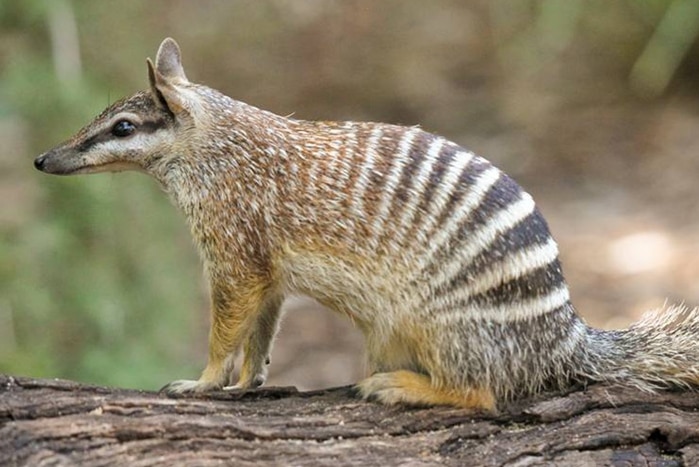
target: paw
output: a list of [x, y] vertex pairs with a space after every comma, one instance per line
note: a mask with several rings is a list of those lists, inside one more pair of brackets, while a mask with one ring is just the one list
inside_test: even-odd
[[193, 394], [205, 392], [218, 389], [218, 385], [213, 383], [203, 382], [196, 380], [178, 380], [171, 382], [161, 388], [159, 392], [171, 395]]
[[246, 381], [241, 380], [236, 384], [231, 386], [227, 386], [222, 389], [226, 390], [239, 390], [254, 389], [261, 386], [265, 383], [266, 379], [266, 374], [262, 373], [259, 373], [252, 378]]
[[404, 390], [394, 373], [377, 373], [365, 379], [356, 386], [362, 398], [366, 400], [375, 400], [387, 405], [394, 405], [406, 402]]
[[496, 412], [496, 399], [491, 389], [470, 387], [453, 388], [435, 387], [428, 376], [404, 370], [400, 370], [389, 373], [378, 373], [366, 379], [358, 384], [358, 390], [364, 399], [373, 399], [387, 405], [405, 404], [415, 406], [434, 406], [445, 405], [487, 412]]

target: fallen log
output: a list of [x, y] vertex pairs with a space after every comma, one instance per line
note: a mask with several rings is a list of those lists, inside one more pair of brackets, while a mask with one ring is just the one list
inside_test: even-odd
[[552, 395], [510, 407], [495, 417], [447, 407], [427, 408], [386, 407], [357, 399], [351, 387], [299, 393], [295, 388], [263, 388], [252, 391], [218, 392], [200, 396], [174, 399], [152, 392], [101, 387], [62, 380], [46, 380], [0, 375], [0, 465], [101, 465], [257, 465], [421, 465], [498, 466], [509, 465], [699, 465], [699, 393], [673, 393], [649, 394], [617, 387], [597, 386], [563, 395]]

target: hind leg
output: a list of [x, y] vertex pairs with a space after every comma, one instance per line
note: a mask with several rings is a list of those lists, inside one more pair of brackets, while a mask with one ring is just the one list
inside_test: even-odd
[[496, 403], [493, 393], [489, 389], [475, 388], [467, 388], [451, 389], [435, 387], [428, 376], [405, 370], [399, 370], [392, 372], [375, 374], [359, 383], [358, 388], [364, 399], [373, 398], [387, 405], [404, 404], [422, 406], [447, 405], [477, 410], [482, 410], [491, 412], [495, 411]]

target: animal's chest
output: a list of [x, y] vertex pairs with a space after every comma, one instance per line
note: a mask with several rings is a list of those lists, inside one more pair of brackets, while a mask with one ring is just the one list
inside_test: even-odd
[[226, 189], [200, 191], [199, 196], [188, 196], [184, 199], [180, 198], [177, 202], [187, 219], [193, 239], [198, 248], [203, 259], [210, 265], [234, 271], [245, 271], [253, 268], [257, 270], [268, 268], [271, 246], [269, 235], [269, 227], [264, 210], [259, 203], [250, 198], [243, 201]]

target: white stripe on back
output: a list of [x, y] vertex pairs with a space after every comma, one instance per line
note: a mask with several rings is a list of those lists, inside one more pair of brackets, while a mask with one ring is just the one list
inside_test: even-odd
[[518, 201], [512, 203], [491, 216], [489, 220], [477, 230], [471, 233], [468, 239], [455, 250], [450, 252], [448, 256], [451, 261], [439, 268], [437, 282], [442, 283], [449, 282], [482, 251], [490, 247], [491, 243], [499, 236], [510, 229], [534, 211], [535, 204], [531, 196], [527, 192], [522, 192], [521, 197]]
[[447, 221], [435, 234], [430, 240], [428, 252], [425, 258], [431, 258], [434, 253], [446, 243], [459, 228], [464, 220], [478, 207], [488, 191], [494, 185], [501, 175], [501, 171], [495, 167], [491, 166], [481, 173], [477, 179], [469, 189], [468, 193], [463, 197], [449, 217]]
[[418, 172], [412, 180], [413, 185], [399, 223], [398, 230], [395, 235], [399, 242], [403, 240], [407, 231], [409, 231], [416, 213], [429, 180], [429, 176], [432, 171], [438, 156], [445, 142], [443, 138], [436, 137], [431, 143], [427, 151], [420, 164]]
[[[465, 293], [458, 294], [458, 300], [466, 300], [471, 296], [479, 294], [505, 283], [521, 277], [534, 270], [552, 263], [558, 256], [558, 248], [554, 239], [550, 237], [546, 243], [533, 245], [513, 252], [507, 252], [505, 257], [488, 264], [486, 269], [478, 272], [468, 284], [464, 284], [461, 290]], [[444, 283], [440, 282], [437, 286], [446, 286], [448, 282]]]
[[415, 138], [421, 131], [415, 127], [408, 131], [404, 132], [399, 143], [397, 155], [393, 158], [393, 164], [389, 173], [386, 179], [386, 183], [382, 191], [382, 195], [376, 217], [376, 224], [373, 231], [379, 234], [383, 231], [385, 222], [390, 214], [389, 209], [390, 211], [397, 187], [400, 182], [402, 173], [405, 166], [409, 161], [408, 156]]
[[357, 218], [363, 220], [367, 220], [366, 211], [364, 205], [364, 200], [369, 183], [372, 170], [373, 170], [374, 162], [378, 156], [377, 151], [383, 131], [380, 126], [375, 126], [372, 130], [363, 153], [363, 164], [361, 164], [358, 177], [355, 183], [354, 192], [352, 197], [353, 201], [352, 210]]
[[466, 167], [475, 157], [472, 153], [460, 150], [455, 153], [454, 158], [447, 168], [447, 172], [436, 189], [430, 204], [426, 209], [423, 225], [419, 226], [418, 233], [426, 234], [430, 232], [442, 214], [447, 203], [453, 196], [459, 184], [459, 179]]
[[[447, 309], [437, 312], [437, 319], [450, 326], [456, 324], [455, 321], [460, 321], [464, 319], [481, 320], [503, 323], [530, 319], [538, 317], [564, 306], [570, 299], [568, 287], [564, 284], [546, 295], [508, 303], [491, 306], [487, 306], [473, 304], [453, 310]], [[442, 304], [447, 300], [441, 300]]]

